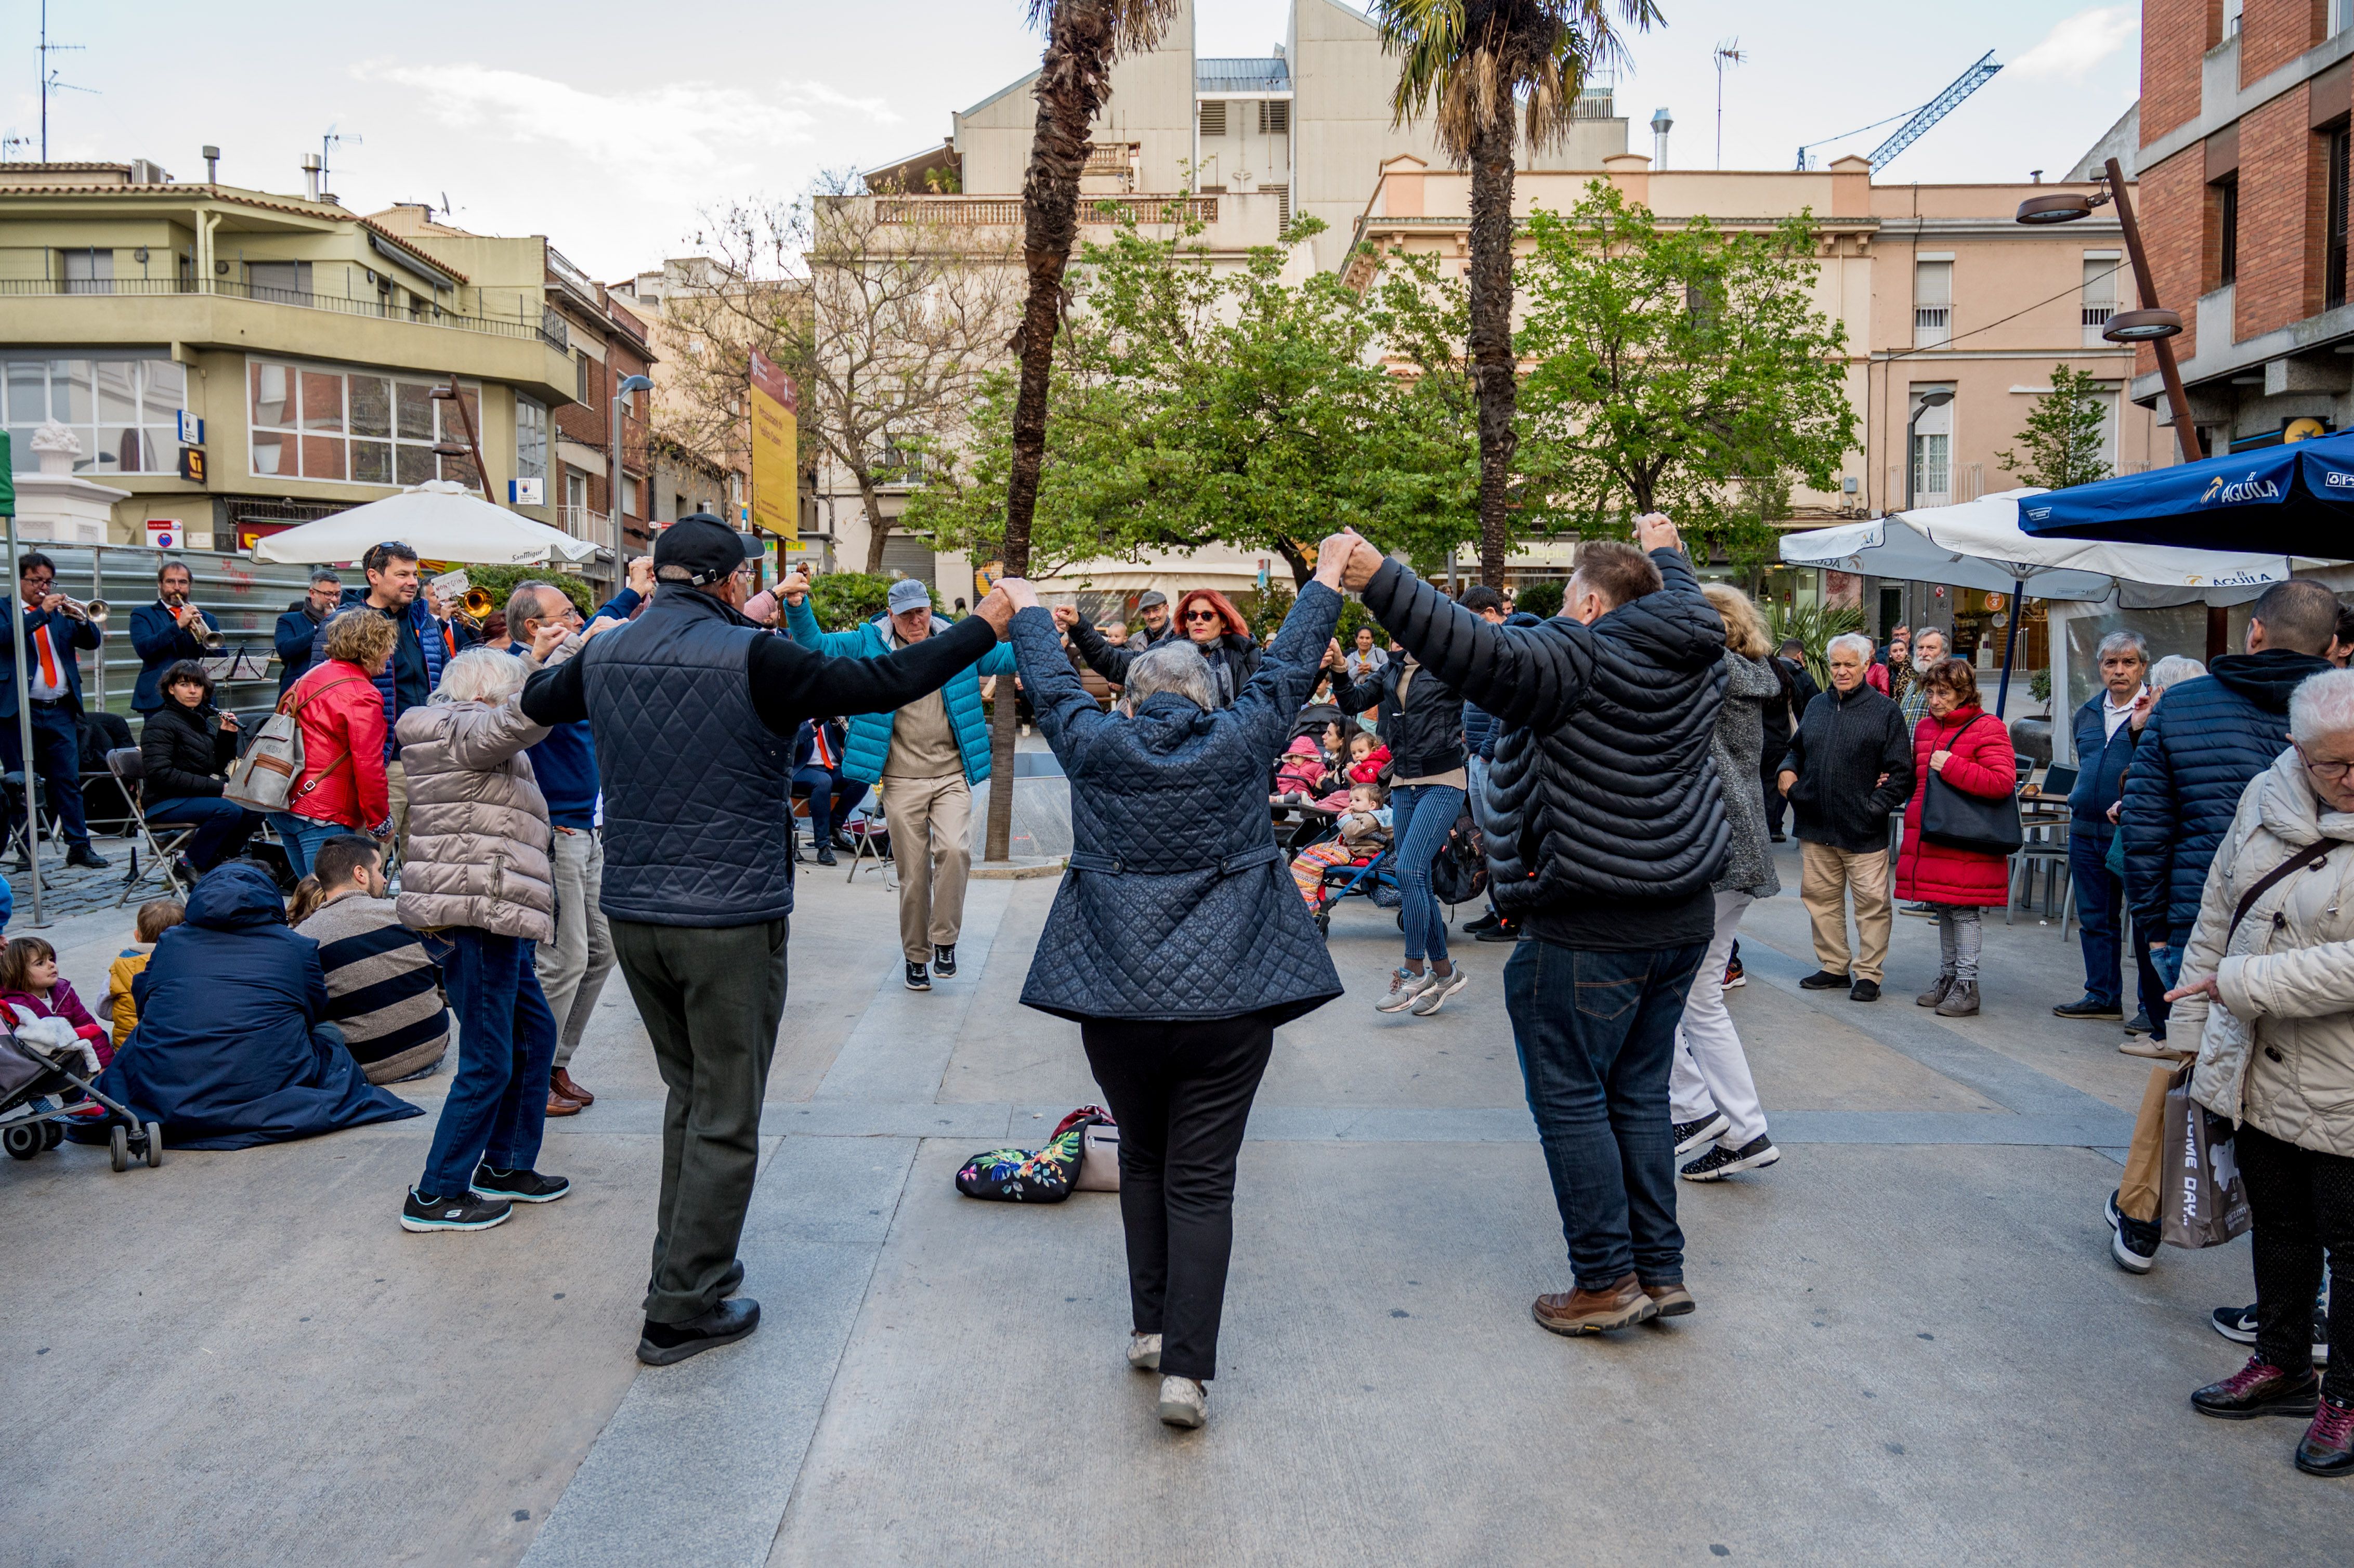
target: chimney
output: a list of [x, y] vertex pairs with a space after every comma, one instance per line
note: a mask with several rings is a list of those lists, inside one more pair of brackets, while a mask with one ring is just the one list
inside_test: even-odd
[[1654, 172], [1664, 171], [1668, 166], [1669, 133], [1674, 122], [1669, 109], [1663, 106], [1656, 111], [1649, 123], [1654, 134], [1655, 145], [1651, 167]]
[[208, 185], [217, 183], [217, 164], [220, 155], [220, 149], [216, 145], [207, 144], [202, 147], [201, 153], [207, 164], [207, 181]]
[[305, 154], [301, 165], [305, 175], [306, 199], [315, 202], [320, 199], [320, 181], [323, 159], [318, 154]]

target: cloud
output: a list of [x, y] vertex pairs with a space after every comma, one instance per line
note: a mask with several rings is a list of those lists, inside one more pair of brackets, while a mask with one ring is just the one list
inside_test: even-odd
[[2140, 25], [2138, 7], [2126, 5], [2088, 8], [2061, 21], [2039, 42], [2009, 64], [2011, 71], [2030, 79], [2082, 80], [2092, 69], [2126, 47], [2137, 36]]

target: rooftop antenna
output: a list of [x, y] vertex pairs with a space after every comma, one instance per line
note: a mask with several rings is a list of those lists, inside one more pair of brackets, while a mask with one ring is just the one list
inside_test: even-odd
[[0, 137], [0, 162], [17, 162], [20, 150], [32, 147], [33, 140], [16, 132], [12, 129], [4, 137]]
[[1716, 166], [1720, 171], [1723, 166], [1723, 93], [1724, 70], [1728, 65], [1736, 66], [1744, 63], [1746, 57], [1736, 37], [1720, 41], [1712, 53], [1717, 79], [1716, 105]]
[[364, 139], [358, 134], [338, 134], [335, 124], [332, 123], [323, 137], [319, 174], [321, 193], [330, 193], [333, 189], [329, 170], [333, 151], [336, 146], [344, 144], [362, 144]]
[[58, 73], [51, 67], [49, 58], [54, 53], [81, 51], [85, 47], [54, 43], [50, 41], [47, 25], [48, 0], [42, 0], [40, 14], [38, 52], [40, 62], [41, 160], [46, 164], [49, 158], [48, 135], [48, 106], [52, 91], [59, 90], [82, 91], [96, 94], [96, 90], [63, 82]]

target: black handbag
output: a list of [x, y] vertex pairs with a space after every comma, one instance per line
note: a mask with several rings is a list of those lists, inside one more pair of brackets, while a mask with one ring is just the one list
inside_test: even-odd
[[[1992, 800], [1969, 794], [1945, 781], [1939, 772], [1932, 771], [1925, 787], [1920, 832], [1923, 841], [1943, 847], [2004, 857], [2021, 849], [2025, 838], [2014, 793]], [[1972, 726], [1967, 724], [1954, 737], [1956, 742]]]

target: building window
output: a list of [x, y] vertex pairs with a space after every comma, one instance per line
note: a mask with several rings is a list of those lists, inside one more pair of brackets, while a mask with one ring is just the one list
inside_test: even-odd
[[2354, 24], [2354, 0], [2330, 0], [2327, 15], [2327, 35], [2333, 37], [2346, 30], [2350, 24]]
[[29, 444], [37, 429], [50, 418], [69, 426], [81, 441], [81, 455], [74, 461], [74, 472], [85, 477], [174, 472], [176, 466], [176, 416], [186, 404], [186, 368], [166, 358], [55, 359], [11, 355], [0, 359], [1, 415], [11, 438], [11, 465], [20, 472], [38, 471], [37, 456]]
[[576, 355], [576, 391], [577, 400], [584, 405], [591, 402], [590, 374], [590, 360], [584, 351]]
[[2215, 288], [2228, 287], [2235, 282], [2239, 243], [2239, 207], [2238, 180], [2236, 175], [2215, 183], [2218, 267]]
[[2354, 136], [2343, 122], [2326, 133], [2325, 143], [2327, 160], [2324, 300], [2325, 308], [2335, 309], [2347, 303], [2347, 285], [2349, 191], [2349, 156], [2354, 154]]
[[1257, 115], [1258, 130], [1261, 134], [1288, 135], [1289, 127], [1289, 101], [1262, 101], [1257, 103]]
[[2107, 347], [2103, 333], [2106, 323], [2117, 308], [2118, 281], [2123, 263], [2114, 251], [2085, 252], [2083, 261], [2083, 290], [2081, 305], [2082, 344], [2088, 347]]
[[1227, 102], [1222, 100], [1203, 101], [1198, 106], [1199, 122], [1199, 134], [1204, 139], [1222, 139], [1227, 134]]
[[626, 516], [642, 516], [638, 505], [639, 483], [635, 478], [624, 474], [621, 483], [621, 510]]
[[2243, 29], [2244, 0], [2223, 0], [2222, 28], [2223, 36], [2226, 39], [2238, 36]]
[[516, 398], [516, 473], [519, 478], [545, 478], [547, 472], [548, 441], [548, 415], [545, 406], [529, 397], [518, 395]]
[[306, 261], [250, 261], [246, 267], [249, 296], [257, 300], [305, 302], [313, 293], [313, 263]]
[[1911, 388], [1912, 476], [1908, 505], [1944, 505], [1953, 501], [1951, 453], [1952, 402], [1936, 407], [1924, 407], [1920, 399], [1925, 393], [1953, 390], [1950, 387], [1915, 386]]
[[365, 370], [258, 359], [248, 360], [251, 471], [255, 474], [383, 486], [415, 485], [439, 477], [472, 484], [475, 478], [471, 457], [437, 458], [431, 449], [438, 440], [465, 444], [468, 418], [480, 429], [479, 387], [461, 386], [467, 418], [451, 404], [432, 398], [437, 383], [400, 378]]
[[1952, 263], [1951, 260], [1918, 260], [1915, 265], [1915, 348], [1939, 347], [1951, 342], [1951, 320]]
[[110, 249], [78, 249], [60, 251], [60, 273], [67, 293], [111, 293], [113, 276], [113, 251]]
[[568, 532], [579, 537], [587, 537], [588, 499], [588, 476], [579, 471], [567, 469], [566, 472], [562, 525]]

